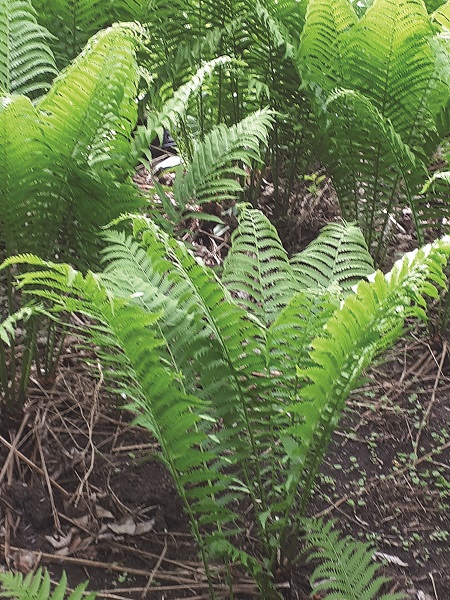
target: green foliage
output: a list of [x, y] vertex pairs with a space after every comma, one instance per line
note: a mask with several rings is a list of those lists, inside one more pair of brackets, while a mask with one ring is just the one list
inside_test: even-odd
[[95, 593], [85, 593], [88, 582], [82, 583], [72, 592], [66, 596], [67, 583], [67, 579], [64, 572], [55, 590], [51, 591], [51, 585], [49, 571], [38, 570], [35, 574], [30, 573], [25, 577], [19, 573], [14, 574], [11, 572], [0, 572], [0, 597], [11, 598], [17, 600], [65, 600], [82, 600], [83, 598], [87, 600], [95, 600]]
[[6, 256], [20, 251], [37, 253], [49, 258], [56, 253], [63, 259], [77, 261], [80, 265], [92, 264], [101, 244], [97, 234], [100, 227], [127, 210], [133, 210], [142, 203], [131, 183], [131, 166], [128, 161], [131, 133], [137, 118], [136, 97], [136, 67], [134, 51], [137, 32], [134, 26], [116, 26], [99, 34], [73, 64], [56, 79], [47, 95], [34, 108], [27, 98], [20, 96], [3, 96], [0, 100], [0, 124], [1, 184], [0, 202], [3, 217], [0, 238]]
[[[152, 215], [166, 231], [173, 231], [174, 226], [190, 216], [201, 216], [198, 212], [185, 212], [197, 205], [201, 205], [210, 202], [220, 202], [235, 198], [243, 192], [242, 180], [247, 174], [243, 167], [259, 162], [262, 149], [266, 144], [273, 117], [270, 110], [263, 109], [250, 115], [237, 124], [230, 127], [219, 125], [207, 134], [203, 141], [196, 144], [192, 150], [192, 160], [180, 165], [176, 170], [175, 182], [173, 188], [173, 201], [169, 198], [160, 184], [156, 181], [155, 186], [160, 204], [153, 207]], [[170, 100], [166, 109], [162, 111], [163, 118], [173, 119], [175, 114], [175, 106], [179, 106], [188, 92], [190, 82], [180, 92], [180, 97]], [[201, 213], [204, 218], [221, 222], [221, 218]]]
[[37, 95], [48, 89], [50, 80], [57, 72], [52, 52], [49, 45], [51, 37], [48, 31], [36, 23], [36, 12], [29, 0], [1, 0], [0, 5], [0, 92], [5, 93], [29, 94]]
[[[364, 369], [401, 334], [406, 317], [424, 318], [424, 295], [437, 296], [436, 286], [444, 285], [443, 266], [450, 247], [448, 240], [436, 243], [404, 257], [387, 276], [378, 272], [352, 290], [339, 288], [339, 282], [347, 283], [371, 265], [361, 236], [349, 225], [324, 230], [316, 247], [351, 249], [356, 271], [345, 269], [345, 276], [332, 266], [340, 263], [335, 250], [327, 263], [315, 262], [315, 271], [325, 270], [319, 287], [297, 291], [298, 282], [273, 228], [259, 212], [245, 207], [233, 242], [235, 247], [226, 267], [225, 283], [230, 281], [230, 291], [179, 242], [172, 239], [148, 219], [133, 218], [133, 237], [112, 231], [105, 235], [110, 244], [105, 253], [105, 273], [83, 275], [70, 266], [52, 263], [27, 255], [6, 262], [28, 264], [34, 268], [20, 276], [21, 287], [51, 304], [54, 311], [81, 312], [96, 324], [87, 330], [102, 358], [108, 378], [117, 382], [141, 424], [148, 428], [160, 443], [162, 457], [174, 478], [205, 562], [224, 554], [226, 561], [238, 560], [253, 574], [265, 597], [277, 597], [270, 581], [279, 561], [289, 559], [287, 540], [299, 535], [312, 485], [349, 393], [358, 385]], [[233, 501], [244, 496], [251, 504], [264, 559], [261, 564], [237, 546], [235, 534], [243, 529], [242, 516], [234, 510]], [[234, 301], [243, 271], [252, 273], [246, 281], [247, 291]], [[286, 275], [273, 277], [269, 265]], [[212, 598], [214, 584], [208, 570]]]
[[59, 69], [65, 68], [79, 54], [89, 39], [101, 29], [111, 24], [111, 13], [112, 2], [103, 0], [32, 0], [37, 13], [39, 23], [51, 32], [54, 40], [52, 46]]
[[324, 600], [359, 600], [363, 598], [367, 600], [399, 600], [404, 597], [401, 593], [379, 595], [380, 588], [388, 579], [376, 575], [380, 567], [373, 562], [372, 556], [373, 550], [370, 545], [354, 541], [348, 536], [342, 538], [338, 531], [333, 530], [334, 522], [313, 521], [309, 520], [305, 524], [306, 533], [305, 535], [309, 550], [313, 550], [308, 557], [308, 561], [319, 560], [319, 565], [315, 567], [310, 579], [313, 593], [319, 593]]
[[318, 136], [318, 151], [326, 164], [338, 193], [344, 217], [360, 223], [376, 261], [382, 260], [384, 248], [392, 223], [405, 201], [413, 211], [417, 233], [420, 240], [426, 217], [427, 200], [418, 195], [422, 185], [427, 161], [439, 144], [442, 134], [438, 129], [438, 117], [447, 105], [450, 97], [449, 79], [448, 40], [437, 32], [421, 0], [375, 0], [362, 16], [358, 17], [350, 3], [345, 0], [330, 3], [326, 0], [310, 0], [298, 56], [298, 66], [304, 82], [311, 90], [311, 97], [315, 98], [316, 114], [322, 125], [322, 136]]
[[322, 236], [313, 241], [304, 251], [293, 256], [290, 262], [296, 277], [303, 289], [320, 288], [328, 288], [331, 282], [337, 283], [344, 292], [349, 293], [352, 288], [360, 280], [373, 272], [374, 268], [372, 259], [369, 253], [364, 239], [359, 228], [350, 224], [331, 223], [322, 230]]
[[[135, 25], [118, 25], [99, 33], [73, 63], [56, 78], [47, 94], [34, 106], [29, 98], [21, 95], [4, 95], [0, 97], [0, 208], [2, 216], [0, 223], [0, 255], [2, 259], [19, 252], [32, 252], [47, 258], [59, 257], [85, 269], [99, 265], [99, 252], [104, 244], [98, 234], [99, 229], [123, 212], [135, 210], [143, 204], [143, 199], [131, 180], [132, 165], [130, 157], [131, 134], [137, 120], [137, 70], [135, 51], [141, 29]], [[5, 401], [11, 406], [23, 401], [33, 350], [28, 346], [19, 368], [13, 344], [7, 349], [1, 341], [0, 355], [1, 385]], [[5, 280], [6, 303], [2, 306], [1, 320], [16, 312], [19, 300], [11, 288], [12, 273], [8, 273]], [[24, 336], [28, 344], [33, 344], [36, 334], [36, 324], [30, 321], [31, 330]]]

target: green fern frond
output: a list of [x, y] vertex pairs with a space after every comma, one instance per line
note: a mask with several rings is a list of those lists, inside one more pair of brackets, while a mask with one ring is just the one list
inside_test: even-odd
[[357, 282], [374, 271], [373, 262], [362, 234], [359, 228], [352, 224], [342, 223], [331, 223], [322, 229], [318, 237], [306, 249], [292, 257], [290, 262], [294, 274], [301, 288], [305, 290], [317, 288], [327, 289], [332, 283], [336, 284], [347, 294]]
[[69, 260], [78, 260], [83, 269], [95, 258], [101, 245], [98, 230], [123, 212], [137, 208], [143, 201], [131, 180], [130, 148], [132, 131], [137, 120], [137, 70], [135, 49], [140, 30], [137, 25], [122, 24], [101, 32], [91, 40], [81, 55], [58, 77], [38, 108], [46, 143], [52, 149], [47, 168], [51, 176], [50, 183], [52, 220], [47, 226], [56, 240], [57, 235], [62, 242], [60, 257]]
[[290, 404], [295, 401], [304, 381], [300, 375], [301, 371], [312, 366], [312, 362], [309, 356], [309, 352], [312, 341], [338, 307], [341, 300], [341, 291], [338, 287], [335, 291], [332, 286], [327, 290], [311, 289], [295, 294], [270, 326], [268, 333], [267, 354], [268, 370], [270, 374], [274, 393], [278, 400], [282, 398], [284, 402]]
[[381, 567], [373, 562], [373, 550], [369, 544], [353, 540], [348, 536], [342, 537], [339, 532], [333, 529], [335, 524], [332, 520], [326, 523], [320, 520], [306, 520], [305, 525], [308, 556], [308, 561], [319, 561], [319, 565], [315, 567], [310, 579], [312, 593], [320, 593], [324, 600], [399, 600], [405, 596], [400, 593], [379, 595], [380, 589], [389, 579], [376, 574]]
[[64, 572], [61, 578], [55, 589], [51, 591], [50, 573], [39, 568], [35, 574], [30, 573], [24, 577], [21, 573], [4, 572], [0, 572], [0, 597], [11, 598], [15, 600], [65, 600], [95, 600], [97, 594], [93, 593], [86, 594], [85, 590], [89, 582], [86, 582], [79, 585], [67, 596], [67, 578]]
[[239, 217], [239, 225], [232, 237], [231, 248], [225, 260], [222, 280], [225, 285], [234, 295], [239, 303], [256, 316], [264, 323], [273, 321], [276, 314], [285, 306], [295, 290], [295, 282], [287, 254], [282, 245], [275, 228], [261, 212], [247, 207], [242, 207]]
[[230, 62], [230, 57], [224, 56], [209, 61], [202, 66], [189, 81], [176, 90], [171, 98], [165, 103], [160, 111], [151, 111], [147, 116], [147, 123], [145, 127], [143, 126], [138, 127], [134, 135], [133, 152], [136, 162], [140, 157], [144, 150], [145, 155], [150, 159], [148, 148], [156, 136], [162, 141], [165, 128], [174, 135], [178, 130], [186, 115], [189, 101], [191, 96], [200, 89], [205, 79], [216, 69]]
[[199, 203], [231, 199], [242, 190], [241, 184], [236, 180], [236, 176], [244, 176], [245, 172], [240, 164], [250, 165], [253, 160], [260, 161], [261, 147], [266, 141], [272, 120], [272, 114], [270, 110], [264, 109], [253, 114], [229, 128], [223, 125], [210, 132], [196, 150], [191, 163], [185, 166], [186, 173], [179, 169], [175, 180], [174, 189], [175, 198], [179, 206], [183, 208], [191, 201]]
[[440, 6], [437, 10], [435, 10], [431, 16], [433, 21], [437, 22], [443, 29], [449, 31], [450, 29], [450, 2], [446, 2]]
[[363, 370], [383, 351], [394, 343], [402, 333], [405, 319], [410, 316], [426, 319], [424, 295], [435, 297], [439, 294], [435, 286], [443, 287], [445, 279], [443, 269], [450, 248], [448, 238], [408, 254], [395, 264], [394, 268], [386, 275], [378, 271], [369, 277], [370, 282], [361, 281], [353, 294], [349, 295], [325, 326], [324, 333], [313, 340], [310, 357], [314, 365], [298, 373], [309, 383], [302, 387], [300, 394], [303, 401], [291, 406], [289, 410], [295, 414], [299, 424], [290, 428], [289, 433], [301, 443], [297, 458], [305, 474], [301, 503], [304, 507], [316, 473], [332, 433], [337, 426], [348, 394], [357, 386]]
[[173, 370], [167, 356], [165, 341], [158, 326], [162, 317], [162, 311], [148, 312], [134, 303], [132, 297], [128, 301], [114, 296], [104, 286], [99, 276], [89, 273], [85, 277], [68, 265], [41, 261], [35, 257], [23, 256], [16, 261], [40, 266], [43, 270], [24, 273], [20, 276], [21, 286], [27, 288], [33, 285], [33, 295], [51, 301], [55, 310], [83, 313], [99, 325], [87, 329], [95, 345], [102, 345], [102, 356], [108, 355], [107, 368], [113, 377], [117, 377], [116, 366], [121, 384], [127, 388], [127, 396], [132, 398], [130, 408], [139, 415], [138, 422], [149, 429], [157, 439], [162, 449], [162, 457], [173, 475], [178, 491], [184, 502], [192, 523], [227, 523], [234, 519], [234, 515], [227, 507], [225, 502], [219, 506], [213, 499], [214, 494], [225, 492], [230, 484], [229, 478], [222, 474], [217, 463], [217, 443], [213, 443], [204, 431], [205, 425], [210, 428], [210, 421], [202, 416], [208, 414], [208, 404], [197, 396], [188, 393], [180, 383], [180, 373]]
[[338, 0], [331, 3], [327, 0], [309, 0], [305, 24], [302, 33], [297, 61], [303, 82], [313, 88], [318, 88], [325, 93], [325, 97], [337, 87], [343, 87], [346, 75], [346, 66], [343, 59], [346, 53], [349, 41], [353, 33], [353, 29], [358, 21], [356, 14], [350, 2], [346, 0]]
[[428, 158], [440, 142], [436, 120], [450, 98], [448, 46], [437, 38], [431, 20], [421, 0], [375, 0], [359, 19], [353, 13], [350, 3], [345, 0], [335, 1], [330, 9], [326, 1], [310, 0], [298, 58], [298, 65], [305, 83], [316, 91], [315, 111], [323, 126], [317, 149], [327, 165], [338, 193], [344, 217], [350, 220], [356, 220], [363, 230], [376, 262], [382, 260], [383, 248], [398, 210], [406, 201], [413, 211], [419, 242], [422, 238], [422, 225], [418, 214], [427, 203], [417, 198]]
[[59, 68], [63, 69], [79, 54], [88, 40], [100, 30], [113, 22], [110, 13], [110, 4], [115, 4], [101, 0], [59, 0], [55, 2], [51, 0], [33, 0], [33, 4], [36, 10], [39, 23], [49, 30], [54, 40], [52, 46]]
[[136, 99], [138, 74], [135, 56], [136, 43], [139, 27], [132, 24], [120, 24], [112, 27], [96, 35], [77, 58], [57, 79], [48, 93], [39, 105], [43, 125], [46, 127], [48, 142], [65, 163], [70, 159], [84, 166], [97, 167], [98, 163], [110, 166], [111, 162], [117, 166], [117, 161], [123, 161], [129, 148], [131, 133], [136, 123], [137, 115]]
[[0, 231], [2, 246], [0, 253], [2, 259], [18, 252], [42, 253], [45, 257], [53, 247], [56, 236], [54, 221], [53, 188], [55, 184], [49, 166], [49, 153], [42, 128], [39, 123], [39, 115], [29, 99], [23, 96], [5, 96], [0, 98], [0, 208], [2, 215]]
[[4, 93], [34, 95], [38, 95], [50, 87], [50, 81], [57, 73], [56, 67], [50, 43], [52, 37], [45, 28], [37, 24], [36, 17], [36, 12], [29, 0], [1, 0], [0, 5], [0, 90]]
[[10, 346], [11, 344], [11, 340], [15, 338], [17, 323], [20, 322], [26, 322], [37, 312], [36, 307], [26, 306], [21, 308], [17, 311], [9, 316], [4, 320], [0, 324], [0, 339], [5, 345]]

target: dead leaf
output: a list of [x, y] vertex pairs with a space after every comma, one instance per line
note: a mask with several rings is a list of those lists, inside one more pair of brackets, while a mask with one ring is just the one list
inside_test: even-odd
[[54, 537], [45, 535], [45, 538], [52, 546], [54, 549], [59, 550], [63, 548], [67, 548], [71, 541], [73, 536], [73, 530], [71, 529], [66, 536], [56, 536]]
[[40, 561], [40, 554], [25, 550], [19, 550], [21, 551], [14, 552], [11, 557], [14, 565], [14, 569], [19, 571], [23, 574], [28, 574], [36, 569]]
[[107, 525], [115, 534], [120, 535], [142, 535], [149, 532], [153, 529], [155, 523], [155, 519], [150, 519], [149, 521], [136, 523], [132, 517], [128, 517], [121, 523], [112, 523]]
[[135, 535], [142, 535], [149, 532], [153, 530], [155, 523], [155, 519], [153, 518], [146, 522], [141, 522], [136, 525], [136, 528]]
[[95, 509], [95, 513], [98, 518], [103, 519], [113, 519], [115, 518], [113, 514], [108, 510], [103, 508], [103, 507], [97, 505]]
[[394, 564], [403, 567], [405, 567], [410, 566], [406, 563], [396, 556], [380, 552], [376, 552], [375, 551], [374, 556], [391, 564]]

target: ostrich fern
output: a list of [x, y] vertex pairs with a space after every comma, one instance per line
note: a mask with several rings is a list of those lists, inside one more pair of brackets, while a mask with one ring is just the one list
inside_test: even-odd
[[57, 72], [51, 46], [51, 36], [48, 31], [36, 22], [36, 12], [29, 0], [1, 0], [0, 5], [0, 93], [6, 93], [25, 94], [34, 96], [38, 95], [50, 87], [50, 82]]
[[[245, 566], [253, 574], [265, 598], [278, 597], [270, 580], [280, 560], [289, 560], [288, 546], [302, 532], [305, 509], [315, 477], [351, 390], [357, 386], [364, 369], [402, 333], [405, 317], [424, 317], [424, 294], [436, 296], [436, 285], [444, 285], [443, 266], [450, 247], [447, 239], [405, 256], [388, 275], [377, 272], [351, 290], [345, 284], [352, 280], [351, 267], [339, 271], [339, 249], [359, 258], [355, 263], [355, 278], [368, 273], [372, 266], [363, 240], [351, 224], [326, 229], [316, 242], [311, 267], [319, 275], [306, 281], [292, 266], [308, 260], [308, 251], [289, 262], [272, 227], [258, 211], [244, 207], [223, 283], [193, 257], [183, 244], [174, 240], [144, 217], [133, 218], [133, 237], [112, 231], [106, 234], [105, 272], [83, 275], [68, 265], [46, 262], [27, 254], [5, 263], [26, 263], [35, 267], [20, 276], [20, 288], [50, 303], [54, 311], [81, 312], [98, 324], [87, 330], [105, 363], [105, 374], [128, 396], [130, 408], [139, 414], [138, 420], [159, 440], [162, 458], [170, 470], [189, 517], [205, 563], [222, 555]], [[261, 563], [236, 546], [235, 534], [243, 529], [242, 515], [235, 512], [233, 502], [237, 497], [249, 500], [265, 561]], [[234, 298], [239, 279], [245, 279], [247, 299]], [[271, 278], [270, 263], [283, 272], [283, 278]], [[248, 257], [250, 239], [260, 240]], [[208, 570], [211, 594], [214, 598], [213, 576]]]
[[[136, 187], [132, 184], [130, 159], [131, 133], [136, 121], [137, 67], [135, 56], [140, 30], [136, 25], [118, 25], [98, 34], [75, 61], [56, 78], [47, 94], [34, 105], [27, 96], [4, 93], [0, 98], [0, 206], [2, 217], [0, 224], [0, 254], [3, 259], [18, 252], [32, 252], [48, 258], [57, 256], [75, 263], [82, 269], [98, 266], [98, 253], [102, 245], [97, 230], [123, 212], [137, 209], [144, 202]], [[32, 318], [24, 342], [26, 349], [19, 372], [14, 343], [7, 347], [0, 339], [0, 359], [2, 398], [11, 407], [23, 401], [37, 324]], [[12, 273], [6, 273], [4, 281], [7, 306], [2, 308], [1, 320], [16, 312], [18, 300], [11, 287]], [[30, 73], [24, 72], [23, 85], [29, 83], [27, 78], [36, 65], [32, 53], [29, 61]], [[30, 36], [30, 49], [34, 38]]]
[[377, 262], [382, 260], [385, 241], [391, 222], [406, 201], [413, 211], [418, 239], [422, 240], [422, 230], [428, 217], [427, 206], [430, 200], [419, 195], [428, 160], [448, 131], [439, 129], [441, 111], [447, 111], [450, 97], [449, 37], [436, 32], [433, 20], [439, 20], [440, 11], [430, 16], [421, 0], [375, 0], [360, 17], [347, 0], [310, 0], [297, 59], [304, 84], [309, 88], [314, 99], [317, 117], [322, 124], [322, 135], [317, 137], [317, 149], [326, 164], [338, 193], [344, 217], [358, 221]]

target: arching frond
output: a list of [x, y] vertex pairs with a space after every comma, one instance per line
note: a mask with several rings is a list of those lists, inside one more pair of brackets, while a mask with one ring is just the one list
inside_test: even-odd
[[338, 0], [331, 3], [327, 0], [309, 0], [305, 25], [302, 32], [297, 62], [304, 82], [314, 88], [318, 88], [324, 92], [326, 97], [334, 88], [344, 86], [344, 82], [347, 75], [346, 65], [343, 59], [346, 55], [348, 44], [358, 19], [351, 3], [346, 0]]
[[36, 12], [32, 5], [30, 0], [1, 0], [0, 5], [0, 92], [5, 93], [25, 94], [37, 96], [50, 87], [50, 82], [57, 72], [53, 55], [50, 45], [51, 36], [47, 30], [36, 22]]
[[207, 76], [211, 74], [217, 68], [230, 62], [230, 58], [226, 56], [216, 58], [204, 64], [189, 81], [176, 90], [173, 95], [164, 105], [160, 111], [151, 111], [147, 116], [147, 122], [146, 126], [139, 126], [134, 135], [133, 148], [133, 152], [136, 162], [143, 152], [149, 158], [149, 148], [156, 135], [162, 143], [165, 129], [175, 135], [186, 116], [189, 100], [192, 94], [198, 91]]
[[297, 458], [304, 474], [301, 503], [306, 502], [318, 465], [331, 436], [331, 432], [336, 428], [348, 394], [357, 386], [362, 373], [375, 357], [396, 341], [403, 331], [404, 321], [409, 316], [425, 318], [425, 294], [435, 298], [438, 294], [436, 286], [444, 286], [443, 268], [450, 248], [448, 239], [405, 255], [386, 276], [380, 270], [370, 277], [370, 282], [362, 281], [358, 284], [355, 293], [348, 296], [340, 309], [336, 311], [326, 325], [324, 332], [313, 340], [310, 357], [314, 365], [298, 374], [310, 382], [303, 386], [300, 394], [302, 401], [291, 406], [289, 410], [295, 414], [299, 422], [290, 429], [290, 433], [299, 444]]
[[137, 25], [116, 25], [100, 33], [92, 39], [81, 55], [57, 78], [48, 94], [39, 104], [39, 114], [46, 141], [53, 151], [47, 166], [53, 176], [51, 212], [53, 221], [49, 226], [63, 241], [60, 256], [71, 260], [78, 259], [80, 264], [91, 264], [101, 245], [98, 229], [123, 212], [135, 209], [142, 203], [137, 190], [131, 183], [130, 142], [137, 115], [136, 97], [137, 73], [135, 54], [136, 36], [140, 33]]
[[373, 262], [360, 229], [352, 224], [331, 223], [322, 229], [318, 237], [304, 250], [291, 258], [291, 266], [297, 280], [303, 290], [318, 288], [325, 289], [335, 283], [347, 294], [357, 282], [374, 271]]
[[316, 91], [315, 102], [316, 114], [323, 125], [322, 136], [317, 136], [317, 148], [332, 175], [345, 219], [358, 220], [377, 262], [383, 259], [382, 249], [399, 207], [408, 202], [414, 214], [418, 238], [422, 241], [422, 226], [419, 215], [426, 203], [417, 198], [423, 180], [426, 162], [441, 141], [436, 121], [450, 99], [450, 62], [448, 58], [448, 44], [435, 35], [435, 28], [421, 0], [375, 0], [359, 19], [352, 15], [352, 7], [345, 0], [334, 2], [331, 10], [324, 0], [310, 0], [297, 63], [304, 81]]
[[225, 260], [222, 280], [225, 285], [234, 295], [239, 303], [265, 323], [273, 321], [276, 315], [287, 303], [295, 291], [295, 279], [285, 251], [275, 229], [261, 211], [243, 207], [239, 219], [239, 226], [233, 234], [231, 248]]
[[18, 252], [28, 252], [41, 253], [46, 256], [55, 243], [56, 234], [54, 222], [53, 190], [54, 182], [50, 168], [52, 154], [46, 145], [44, 134], [39, 122], [39, 115], [29, 99], [23, 96], [5, 96], [0, 99], [0, 236], [2, 248], [0, 252], [1, 259]]
[[196, 150], [191, 163], [185, 166], [186, 172], [184, 176], [180, 168], [175, 179], [174, 192], [175, 198], [180, 207], [184, 207], [188, 202], [193, 201], [200, 203], [215, 201], [219, 202], [223, 200], [232, 198], [243, 189], [235, 177], [246, 175], [240, 164], [250, 165], [253, 160], [260, 160], [261, 145], [265, 143], [272, 119], [270, 110], [262, 110], [253, 114], [229, 128], [222, 125], [210, 132]]

